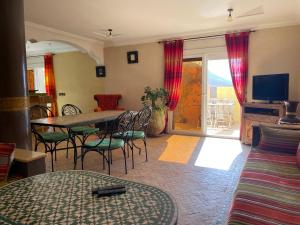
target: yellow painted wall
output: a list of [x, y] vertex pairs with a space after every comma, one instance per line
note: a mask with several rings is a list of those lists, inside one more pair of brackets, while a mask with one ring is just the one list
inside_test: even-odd
[[[83, 112], [92, 112], [95, 107], [97, 107], [97, 104], [93, 97], [96, 94], [103, 93], [103, 78], [96, 78], [95, 66], [96, 68], [96, 63], [91, 57], [86, 54], [79, 52], [71, 52], [67, 53], [56, 54], [53, 58], [55, 78], [56, 80], [57, 102], [60, 113], [61, 113], [61, 107], [65, 104], [69, 103], [77, 105]], [[66, 93], [66, 96], [60, 96], [57, 94], [61, 92]]]

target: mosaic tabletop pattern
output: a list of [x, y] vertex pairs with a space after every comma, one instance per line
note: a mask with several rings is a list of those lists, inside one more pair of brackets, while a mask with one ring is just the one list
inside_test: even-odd
[[[23, 179], [0, 188], [0, 224], [113, 224], [119, 225], [124, 224], [151, 224], [155, 225], [164, 224], [176, 224], [177, 218], [177, 212], [176, 205], [170, 195], [160, 189], [144, 184], [128, 181], [94, 172], [77, 170], [79, 171], [64, 171], [49, 173]], [[125, 184], [127, 191], [125, 194], [99, 198], [92, 196], [91, 190], [96, 187], [102, 187], [117, 184]]]

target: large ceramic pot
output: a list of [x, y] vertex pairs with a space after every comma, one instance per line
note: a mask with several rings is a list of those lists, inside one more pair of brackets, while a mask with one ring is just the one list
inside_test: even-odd
[[149, 124], [148, 123], [147, 131], [147, 135], [153, 137], [158, 136], [161, 134], [165, 127], [166, 123], [166, 116], [165, 118], [166, 111], [164, 110], [153, 110], [152, 113]]

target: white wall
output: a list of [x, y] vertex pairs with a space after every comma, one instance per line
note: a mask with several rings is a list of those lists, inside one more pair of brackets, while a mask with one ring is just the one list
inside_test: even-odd
[[25, 22], [25, 30], [26, 40], [32, 39], [36, 39], [38, 41], [59, 41], [68, 43], [78, 48], [84, 52], [88, 54], [96, 61], [97, 65], [104, 65], [104, 56], [103, 49], [104, 43], [101, 41], [95, 40], [65, 32], [44, 26], [28, 22]]

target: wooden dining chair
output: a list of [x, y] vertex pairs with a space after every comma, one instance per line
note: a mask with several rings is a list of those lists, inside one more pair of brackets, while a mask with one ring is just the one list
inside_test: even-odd
[[[65, 132], [62, 130], [59, 132], [55, 131], [55, 128], [51, 127], [48, 128], [48, 131], [45, 132], [38, 129], [38, 126], [31, 126], [33, 135], [34, 133], [35, 139], [35, 146], [34, 148], [36, 152], [39, 144], [43, 144], [45, 147], [45, 153], [46, 153], [50, 152], [51, 156], [51, 165], [52, 171], [54, 171], [53, 160], [53, 152], [55, 156], [55, 162], [57, 158], [56, 153], [57, 145], [65, 141], [69, 144], [69, 134]], [[31, 115], [31, 119], [33, 117], [34, 113], [38, 110], [40, 111], [43, 117], [53, 117], [53, 113], [52, 112], [48, 107], [40, 105], [35, 105], [30, 108]]]
[[0, 143], [0, 186], [1, 186], [6, 183], [10, 168], [11, 164], [13, 160], [13, 155], [15, 147], [15, 144], [9, 143]]
[[121, 149], [123, 154], [125, 167], [125, 172], [127, 175], [127, 168], [126, 155], [125, 146], [126, 142], [122, 139], [118, 139], [113, 137], [115, 133], [119, 133], [120, 135], [124, 135], [124, 138], [128, 133], [128, 131], [132, 129], [133, 121], [133, 113], [128, 111], [123, 113], [116, 119], [111, 122], [107, 128], [104, 135], [96, 140], [91, 141], [87, 141], [82, 145], [81, 150], [81, 161], [82, 169], [84, 169], [84, 160], [87, 153], [93, 151], [98, 153], [102, 155], [103, 163], [103, 169], [105, 169], [105, 161], [108, 166], [108, 173], [110, 176], [110, 168], [112, 161], [112, 151], [114, 150]]
[[[96, 128], [88, 126], [75, 126], [77, 127], [72, 127], [70, 130], [73, 135], [77, 138], [78, 138], [82, 146], [84, 144], [87, 138], [91, 135], [96, 134], [99, 132], [99, 128]], [[80, 108], [72, 104], [66, 104], [62, 106], [62, 116], [75, 115], [82, 114], [82, 112]], [[67, 146], [67, 152], [66, 156], [68, 159], [68, 143]]]

